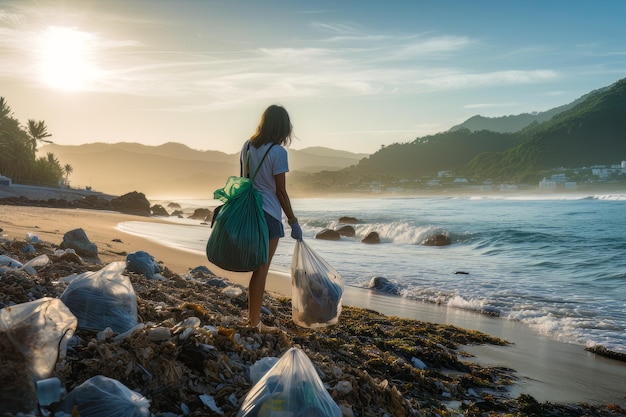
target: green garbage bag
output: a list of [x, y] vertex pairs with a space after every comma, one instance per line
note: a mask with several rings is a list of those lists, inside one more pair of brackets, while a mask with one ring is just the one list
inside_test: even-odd
[[212, 231], [206, 246], [206, 252], [208, 260], [219, 267], [228, 271], [241, 272], [253, 271], [267, 262], [269, 254], [269, 234], [264, 212], [262, 206], [262, 197], [259, 191], [255, 189], [250, 178], [231, 176], [224, 187], [214, 192], [214, 198], [224, 202], [214, 220]]

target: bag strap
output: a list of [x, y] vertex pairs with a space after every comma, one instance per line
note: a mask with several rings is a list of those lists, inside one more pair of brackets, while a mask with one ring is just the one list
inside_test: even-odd
[[251, 178], [249, 175], [249, 151], [250, 143], [248, 140], [246, 151], [246, 165], [245, 176], [252, 179], [253, 181], [256, 176], [262, 165], [268, 154], [271, 149], [277, 143], [272, 143], [271, 145], [265, 153], [255, 171]]

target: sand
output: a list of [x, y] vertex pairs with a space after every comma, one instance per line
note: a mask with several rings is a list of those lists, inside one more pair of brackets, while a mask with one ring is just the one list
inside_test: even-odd
[[[36, 235], [40, 240], [60, 245], [65, 233], [73, 229], [82, 228], [91, 242], [97, 244], [100, 260], [104, 264], [120, 259], [120, 256], [136, 251], [146, 251], [158, 262], [162, 262], [175, 273], [183, 274], [198, 266], [207, 266], [217, 276], [226, 278], [235, 283], [247, 286], [251, 274], [226, 271], [209, 263], [205, 256], [186, 251], [172, 249], [145, 238], [133, 235], [117, 230], [117, 224], [127, 221], [158, 222], [165, 223], [166, 219], [131, 215], [115, 212], [92, 210], [12, 206], [0, 206], [0, 227], [9, 238], [23, 238], [29, 233]], [[289, 277], [274, 272], [268, 281], [266, 289], [270, 292], [282, 295], [290, 295]]]
[[[562, 403], [612, 403], [626, 406], [626, 363], [606, 359], [584, 351], [583, 347], [558, 342], [534, 333], [520, 324], [469, 312], [423, 303], [417, 303], [397, 297], [384, 296], [368, 290], [348, 287], [344, 295], [344, 304], [375, 310], [384, 314], [394, 315], [477, 330], [513, 342], [512, 346], [505, 347], [485, 346], [472, 346], [467, 349], [476, 355], [476, 361], [482, 364], [497, 365], [515, 369], [520, 379], [516, 392], [530, 394], [538, 400]], [[205, 265], [214, 273], [235, 283], [247, 286], [249, 274], [226, 272], [212, 265], [200, 254], [169, 248], [139, 236], [131, 235], [115, 229], [120, 222], [131, 221], [166, 222], [165, 219], [143, 217], [104, 211], [13, 206], [0, 206], [0, 227], [9, 238], [23, 238], [29, 233], [35, 234], [43, 241], [60, 244], [65, 233], [76, 228], [82, 228], [90, 240], [98, 246], [100, 259], [104, 264], [117, 260], [129, 253], [140, 250], [147, 252], [173, 272], [183, 274], [195, 267]], [[275, 294], [289, 296], [291, 291], [289, 275], [273, 271], [268, 278], [266, 290]]]

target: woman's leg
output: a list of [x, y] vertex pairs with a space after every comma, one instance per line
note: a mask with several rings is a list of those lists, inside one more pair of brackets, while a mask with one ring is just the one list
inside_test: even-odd
[[265, 289], [266, 280], [272, 259], [278, 246], [279, 238], [269, 240], [269, 253], [267, 262], [252, 273], [249, 284], [248, 304], [249, 314], [249, 320], [252, 326], [256, 326], [261, 321], [261, 311]]

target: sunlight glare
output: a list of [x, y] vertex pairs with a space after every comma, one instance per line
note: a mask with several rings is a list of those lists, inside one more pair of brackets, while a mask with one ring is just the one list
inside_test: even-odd
[[90, 34], [72, 28], [62, 27], [49, 27], [43, 35], [40, 41], [40, 52], [42, 79], [44, 83], [50, 87], [66, 91], [84, 91], [95, 78], [96, 70], [90, 59], [90, 54], [93, 52], [90, 47], [92, 38]]

